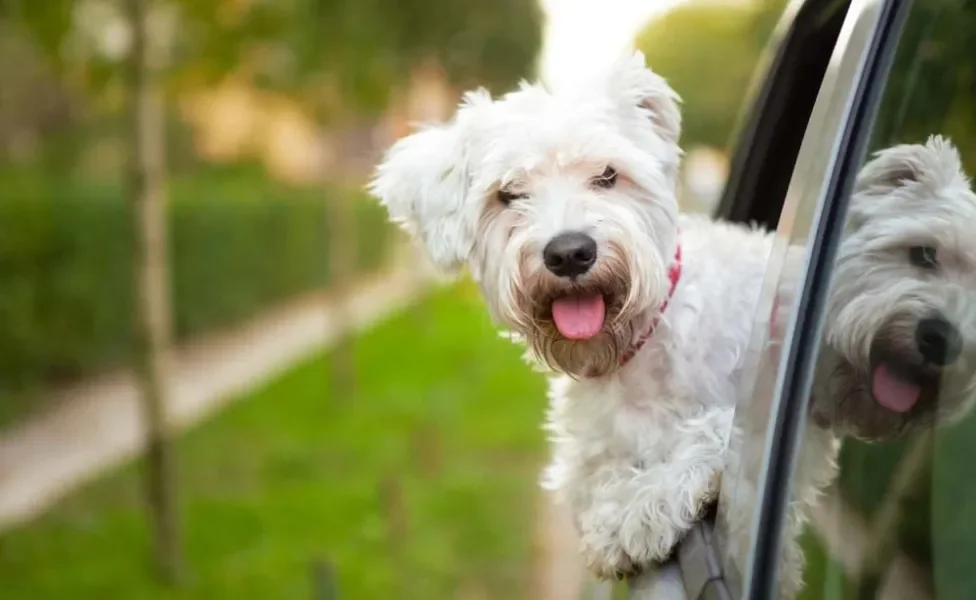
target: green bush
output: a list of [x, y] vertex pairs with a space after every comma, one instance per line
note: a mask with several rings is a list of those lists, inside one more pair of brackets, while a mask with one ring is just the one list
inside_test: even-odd
[[[130, 215], [120, 186], [83, 182], [35, 172], [0, 173], [0, 405], [0, 417], [20, 411], [29, 392], [106, 367], [124, 365], [130, 356], [132, 308], [132, 265]], [[171, 181], [169, 211], [172, 296], [177, 341], [245, 319], [273, 303], [328, 284], [327, 197], [323, 190], [295, 188], [271, 181], [255, 169], [238, 167], [213, 170]], [[390, 238], [383, 209], [371, 201], [354, 202], [358, 230], [357, 269], [364, 270], [378, 266], [385, 256]]]
[[756, 2], [727, 4], [697, 1], [685, 3], [655, 19], [638, 35], [635, 44], [644, 52], [648, 65], [667, 80], [683, 99], [683, 124], [682, 145], [688, 149], [701, 144], [725, 149], [732, 134], [762, 54], [768, 43], [774, 26], [786, 3], [782, 0], [764, 0]]

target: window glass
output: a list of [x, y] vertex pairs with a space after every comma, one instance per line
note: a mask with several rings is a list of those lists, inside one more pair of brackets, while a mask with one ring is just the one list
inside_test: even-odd
[[[773, 401], [776, 397], [782, 370], [780, 351], [789, 330], [794, 299], [804, 275], [806, 260], [821, 201], [827, 192], [829, 178], [834, 169], [839, 140], [850, 117], [850, 109], [880, 13], [881, 2], [859, 2], [847, 14], [809, 122], [778, 223], [778, 228], [754, 322], [753, 336], [739, 385], [739, 397], [732, 439], [720, 494], [717, 534], [727, 583], [734, 595], [743, 593], [743, 574], [747, 572], [751, 551], [755, 544], [755, 523], [768, 457], [768, 433], [772, 419], [777, 411]], [[825, 437], [817, 448], [818, 456], [834, 454], [834, 439]], [[799, 570], [800, 550], [794, 546], [785, 569]], [[825, 477], [824, 469], [814, 469], [818, 481]], [[787, 529], [798, 530], [799, 521], [794, 520]], [[833, 9], [844, 10], [839, 2]]]
[[[976, 483], [970, 465], [976, 458], [976, 419], [970, 414], [976, 377], [976, 199], [968, 177], [976, 171], [976, 15], [976, 1], [928, 0], [913, 3], [883, 96], [868, 151], [855, 184], [831, 286], [803, 446], [793, 484], [794, 519], [809, 518], [796, 546], [793, 539], [785, 539], [781, 580], [802, 576], [806, 583], [799, 598], [967, 598], [976, 590]], [[834, 442], [841, 444], [836, 469], [830, 462]], [[792, 548], [802, 549], [803, 565], [788, 555]]]

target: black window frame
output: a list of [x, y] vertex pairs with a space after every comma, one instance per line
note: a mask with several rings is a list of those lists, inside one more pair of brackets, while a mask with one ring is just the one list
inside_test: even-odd
[[836, 43], [851, 4], [851, 0], [795, 0], [788, 5], [770, 44], [772, 55], [768, 60], [769, 65], [755, 89], [747, 117], [740, 126], [732, 156], [728, 178], [714, 215], [717, 219], [743, 223], [757, 223], [772, 231], [778, 223], [801, 144]]

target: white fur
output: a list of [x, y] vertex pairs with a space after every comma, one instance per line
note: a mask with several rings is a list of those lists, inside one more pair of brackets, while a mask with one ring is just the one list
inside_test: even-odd
[[[554, 457], [543, 477], [544, 485], [572, 508], [587, 565], [604, 578], [650, 568], [666, 558], [717, 492], [735, 404], [735, 394], [744, 366], [756, 363], [748, 357], [748, 342], [772, 239], [768, 234], [699, 217], [679, 216], [675, 190], [680, 157], [678, 96], [635, 54], [579, 88], [555, 94], [538, 85], [527, 84], [495, 101], [483, 90], [468, 94], [451, 124], [425, 128], [393, 145], [370, 187], [393, 218], [423, 242], [435, 263], [448, 270], [467, 265], [497, 323], [527, 343], [529, 360], [552, 371], [548, 423]], [[572, 341], [561, 337], [546, 310], [553, 297], [583, 291], [606, 295], [609, 314], [602, 333], [590, 340]], [[543, 264], [542, 250], [551, 238], [564, 231], [583, 231], [597, 242], [599, 259], [589, 274], [574, 283], [552, 276]], [[683, 274], [665, 312], [659, 311], [669, 292], [668, 270], [680, 242], [683, 254]], [[620, 368], [620, 356], [657, 319], [661, 319], [652, 337], [627, 364]], [[609, 164], [620, 174], [612, 189], [599, 185], [599, 176]], [[499, 189], [520, 196], [506, 206]]]
[[545, 473], [544, 485], [569, 503], [576, 515], [585, 554], [597, 573], [625, 572], [666, 558], [685, 532], [697, 521], [705, 504], [716, 495], [735, 406], [735, 393], [742, 366], [769, 243], [768, 237], [744, 229], [691, 217], [681, 220], [685, 270], [674, 296], [665, 313], [663, 324], [630, 363], [604, 378], [576, 380], [564, 375], [553, 379], [550, 394], [551, 405], [548, 422], [555, 457]]

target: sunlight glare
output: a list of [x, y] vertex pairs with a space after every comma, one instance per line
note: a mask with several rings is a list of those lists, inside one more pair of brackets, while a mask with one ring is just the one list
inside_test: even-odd
[[540, 75], [543, 81], [553, 89], [572, 83], [602, 67], [606, 66], [632, 45], [634, 35], [655, 15], [666, 11], [686, 0], [540, 0], [547, 17], [542, 53], [540, 59]]

